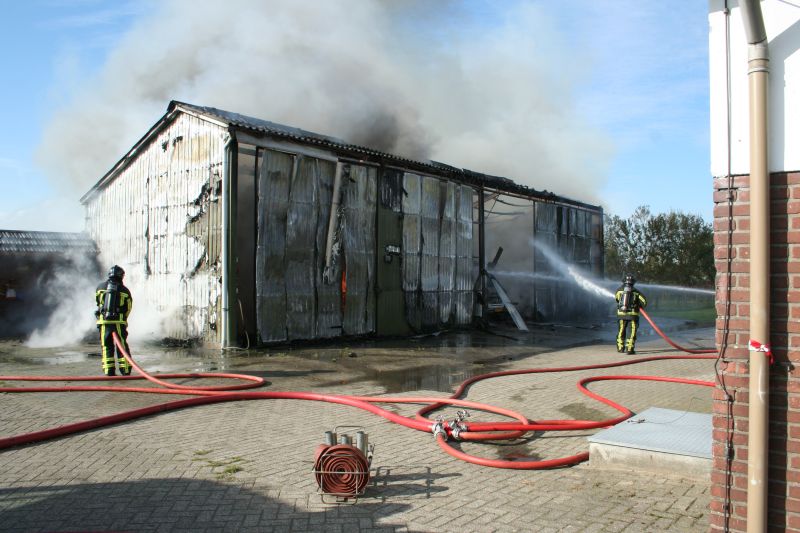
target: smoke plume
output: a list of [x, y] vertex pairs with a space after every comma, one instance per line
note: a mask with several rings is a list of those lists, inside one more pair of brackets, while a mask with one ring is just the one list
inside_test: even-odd
[[220, 108], [303, 128], [412, 158], [432, 159], [482, 172], [506, 176], [526, 185], [596, 202], [594, 191], [602, 184], [610, 153], [610, 141], [581, 121], [574, 112], [573, 89], [582, 80], [580, 54], [561, 39], [543, 5], [506, 2], [492, 8], [493, 17], [485, 20], [469, 3], [372, 0], [281, 1], [253, 2], [242, 0], [197, 3], [191, 0], [169, 0], [151, 4], [154, 11], [140, 19], [112, 52], [102, 70], [76, 90], [71, 100], [55, 114], [45, 130], [38, 157], [54, 180], [85, 191], [117, 161], [164, 111], [171, 99]]
[[[33, 305], [40, 307], [43, 315], [48, 317], [45, 326], [34, 329], [25, 344], [29, 347], [40, 348], [68, 346], [79, 342], [96, 326], [93, 314], [95, 308], [94, 297], [98, 274], [98, 266], [93, 256], [79, 253], [72, 253], [67, 256], [57, 269], [43, 273], [36, 282], [37, 291], [32, 296]], [[30, 322], [36, 324], [40, 320]]]

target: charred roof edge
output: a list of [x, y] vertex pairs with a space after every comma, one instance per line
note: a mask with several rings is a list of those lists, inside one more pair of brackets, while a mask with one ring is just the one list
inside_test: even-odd
[[449, 178], [464, 183], [490, 190], [517, 195], [533, 200], [563, 204], [594, 211], [602, 210], [599, 206], [561, 196], [546, 190], [537, 190], [517, 183], [508, 178], [490, 175], [433, 161], [419, 161], [348, 143], [339, 139], [276, 123], [210, 107], [200, 106], [174, 100], [169, 103], [166, 113], [137, 142], [80, 200], [83, 205], [100, 189], [113, 180], [116, 176], [149, 140], [174, 120], [178, 113], [185, 113], [229, 129], [233, 133], [237, 130], [256, 132], [264, 136], [288, 139], [301, 144], [324, 146], [334, 150], [342, 156], [379, 164], [399, 164], [406, 168]]

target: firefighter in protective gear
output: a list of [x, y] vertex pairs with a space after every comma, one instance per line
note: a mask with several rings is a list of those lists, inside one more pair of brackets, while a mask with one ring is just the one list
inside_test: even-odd
[[[617, 339], [617, 348], [618, 352], [625, 352], [628, 354], [635, 354], [635, 346], [636, 338], [639, 326], [639, 310], [645, 308], [647, 304], [646, 298], [638, 290], [634, 288], [636, 281], [632, 275], [629, 274], [624, 277], [623, 283], [617, 290], [615, 294], [617, 305], [618, 330]], [[628, 330], [630, 327], [630, 332], [628, 337]]]
[[127, 320], [132, 308], [132, 297], [128, 288], [124, 286], [123, 280], [125, 273], [121, 267], [115, 265], [109, 269], [107, 281], [98, 285], [95, 296], [97, 307], [95, 313], [102, 346], [102, 366], [104, 374], [108, 376], [115, 376], [115, 355], [122, 375], [129, 375], [131, 371], [131, 366], [121, 353], [118, 353], [112, 337], [112, 332], [116, 332], [125, 350], [130, 353], [127, 341]]

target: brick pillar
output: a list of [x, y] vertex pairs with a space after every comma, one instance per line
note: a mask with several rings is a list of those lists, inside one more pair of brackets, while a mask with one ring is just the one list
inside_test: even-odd
[[[725, 392], [719, 382], [714, 392], [712, 496], [710, 532], [725, 531], [724, 503], [729, 495], [731, 507], [728, 525], [731, 532], [746, 531], [748, 398], [749, 284], [749, 176], [735, 176], [732, 185], [727, 177], [714, 179], [714, 236], [716, 269], [717, 345], [723, 349], [723, 361], [719, 365], [720, 375], [732, 401], [727, 401]], [[771, 343], [775, 358], [770, 374], [769, 530], [800, 532], [800, 369], [793, 369], [800, 361], [800, 172], [771, 174]]]

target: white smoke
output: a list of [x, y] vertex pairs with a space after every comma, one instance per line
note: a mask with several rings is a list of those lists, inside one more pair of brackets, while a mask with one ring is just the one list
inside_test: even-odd
[[77, 88], [73, 100], [58, 111], [47, 126], [37, 156], [55, 179], [86, 190], [116, 162], [164, 111], [170, 99], [216, 107], [283, 123], [414, 158], [429, 158], [478, 171], [505, 176], [523, 184], [588, 201], [597, 201], [594, 191], [604, 183], [611, 142], [576, 116], [572, 89], [582, 81], [580, 54], [561, 39], [544, 6], [522, 2], [497, 4], [505, 11], [499, 19], [480, 24], [465, 3], [364, 0], [202, 2], [169, 0], [152, 4], [153, 11], [143, 17], [121, 41], [99, 73]]
[[25, 343], [26, 346], [34, 348], [61, 347], [75, 344], [81, 341], [95, 326], [93, 314], [95, 308], [94, 297], [96, 286], [97, 267], [93, 258], [88, 254], [75, 253], [68, 256], [61, 267], [55, 270], [54, 275], [48, 279], [39, 281], [39, 292], [42, 296], [45, 307], [51, 311], [46, 327], [34, 330]]

